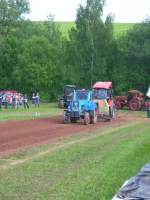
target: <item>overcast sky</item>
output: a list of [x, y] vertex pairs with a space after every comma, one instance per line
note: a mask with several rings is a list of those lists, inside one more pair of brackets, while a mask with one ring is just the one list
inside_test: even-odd
[[[51, 14], [55, 16], [55, 20], [58, 21], [74, 21], [76, 16], [76, 9], [78, 8], [79, 4], [85, 4], [86, 0], [29, 0], [30, 2], [31, 14], [27, 17], [34, 21], [39, 20], [45, 20], [48, 15]], [[104, 8], [104, 15], [105, 17], [108, 13], [112, 13], [115, 14], [115, 22], [141, 22], [146, 16], [150, 16], [150, 0], [106, 0], [106, 4]]]

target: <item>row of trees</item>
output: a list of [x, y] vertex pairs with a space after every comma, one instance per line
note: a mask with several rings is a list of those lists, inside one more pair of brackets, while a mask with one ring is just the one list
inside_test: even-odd
[[24, 14], [29, 13], [29, 2], [26, 0], [0, 0], [0, 90], [5, 89], [15, 89], [24, 93], [30, 94], [35, 91], [39, 91], [43, 97], [48, 98], [55, 99], [62, 90], [64, 84], [76, 84], [81, 87], [90, 88], [93, 82], [98, 81], [113, 81], [115, 92], [117, 93], [128, 90], [130, 88], [136, 88], [145, 91], [150, 83], [150, 41], [149, 37], [150, 33], [150, 20], [146, 20], [142, 23], [135, 26], [125, 34], [121, 35], [118, 39], [113, 36], [113, 15], [108, 15], [105, 21], [102, 20], [104, 0], [87, 0], [86, 6], [80, 5], [77, 11], [76, 26], [70, 30], [69, 37], [65, 38], [61, 32], [58, 25], [50, 15], [46, 22], [32, 22], [23, 18]]

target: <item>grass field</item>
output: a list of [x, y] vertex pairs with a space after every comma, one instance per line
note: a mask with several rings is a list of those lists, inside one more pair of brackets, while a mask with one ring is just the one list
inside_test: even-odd
[[46, 145], [16, 154], [0, 161], [0, 178], [1, 182], [0, 187], [0, 199], [5, 200], [13, 200], [11, 199], [20, 200], [110, 200], [118, 189], [126, 179], [135, 175], [138, 171], [150, 158], [149, 154], [150, 150], [150, 124], [146, 122], [136, 122], [133, 124], [123, 125], [116, 128], [108, 128], [107, 130], [83, 133], [64, 139], [58, 140]]
[[[118, 36], [126, 32], [127, 32], [127, 30], [131, 29], [134, 25], [134, 23], [115, 23], [114, 26], [114, 36]], [[67, 36], [68, 38], [68, 31], [71, 30], [72, 27], [75, 27], [75, 23], [73, 22], [57, 22], [60, 28], [60, 29], [64, 35], [65, 37]]]
[[4, 109], [0, 110], [0, 121], [17, 120], [33, 119], [38, 118], [44, 118], [46, 117], [58, 115], [60, 113], [62, 113], [62, 110], [58, 109], [58, 107], [56, 103], [42, 103], [39, 108], [34, 106], [31, 103], [29, 109], [24, 109], [23, 106], [21, 106], [17, 109], [7, 108], [9, 109]]

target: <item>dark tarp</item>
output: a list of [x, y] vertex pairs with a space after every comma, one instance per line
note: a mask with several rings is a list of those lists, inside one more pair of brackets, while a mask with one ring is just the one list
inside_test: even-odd
[[143, 167], [137, 175], [138, 176], [133, 177], [127, 181], [125, 183], [118, 192], [116, 196], [112, 199], [115, 200], [150, 200], [150, 162]]

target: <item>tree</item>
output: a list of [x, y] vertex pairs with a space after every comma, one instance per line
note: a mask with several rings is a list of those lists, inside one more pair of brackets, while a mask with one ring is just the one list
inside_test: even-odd
[[[117, 41], [118, 45], [118, 67], [117, 71], [118, 77], [116, 81], [116, 85], [118, 86], [117, 90], [121, 90], [120, 91], [124, 90], [125, 91], [131, 88], [136, 88], [142, 91], [146, 91], [150, 83], [150, 75], [149, 77], [150, 71], [150, 42], [149, 38], [150, 34], [150, 19], [147, 19], [140, 24], [137, 24]], [[118, 83], [122, 82], [122, 84], [121, 85]]]
[[20, 41], [16, 34], [20, 26], [23, 19], [23, 14], [27, 13], [29, 10], [29, 5], [27, 0], [0, 0], [0, 42], [1, 46], [0, 61], [0, 74], [1, 72], [0, 87], [2, 89], [7, 88], [11, 88], [12, 86], [12, 75], [13, 69], [16, 64], [17, 60], [17, 52], [19, 52], [20, 46]]
[[23, 14], [25, 14], [29, 12], [29, 2], [26, 0], [0, 0], [0, 35], [3, 35], [7, 36], [10, 32], [11, 31], [15, 31], [11, 29], [15, 27], [18, 26], [18, 23], [23, 20]]
[[108, 16], [105, 22], [103, 22], [102, 18], [104, 2], [103, 0], [87, 0], [87, 3], [85, 7], [81, 5], [77, 11], [76, 28], [73, 28], [70, 33], [70, 41], [68, 45], [69, 51], [68, 62], [73, 69], [74, 73], [78, 72], [77, 77], [78, 77], [77, 82], [83, 86], [90, 87], [94, 81], [101, 80], [106, 80], [108, 77], [107, 73], [108, 61], [109, 57], [107, 56], [107, 52], [110, 51], [113, 42], [113, 37], [112, 33], [113, 25], [112, 26], [113, 18], [111, 15]]

